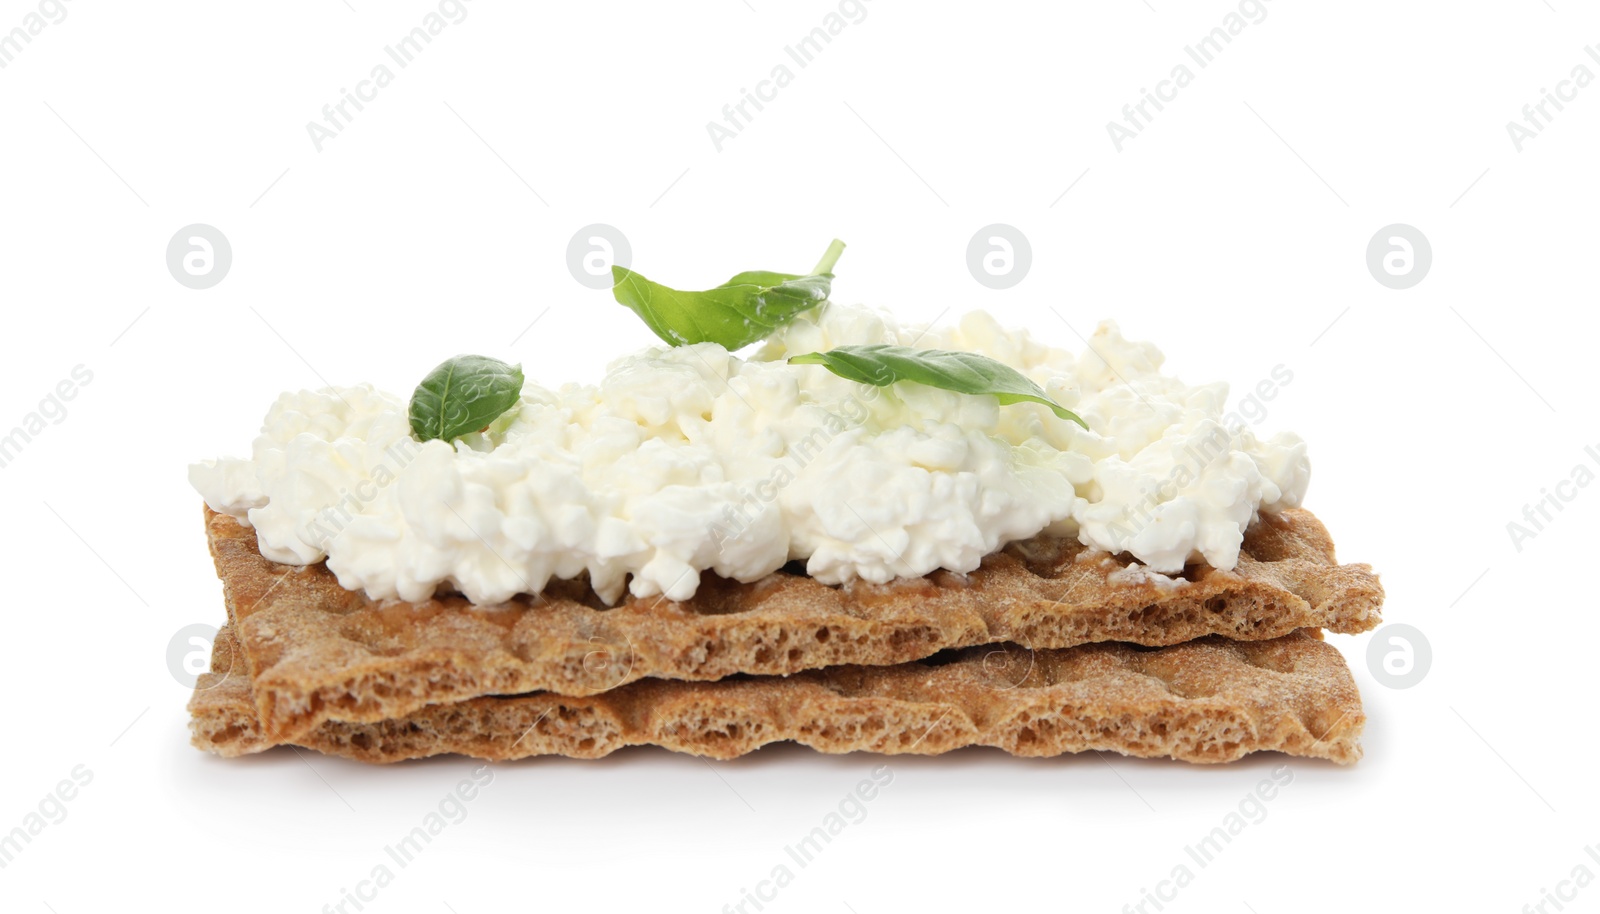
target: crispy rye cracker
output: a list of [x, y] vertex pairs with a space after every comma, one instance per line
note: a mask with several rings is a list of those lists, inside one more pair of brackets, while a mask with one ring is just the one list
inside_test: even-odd
[[736, 673], [767, 675], [845, 664], [891, 665], [928, 656], [943, 649], [1010, 641], [1030, 648], [1057, 648], [1109, 640], [1161, 647], [1217, 633], [1238, 640], [1270, 639], [1307, 627], [1354, 634], [1377, 626], [1383, 590], [1368, 565], [1337, 565], [1328, 531], [1307, 511], [1265, 515], [1247, 531], [1239, 564], [1232, 573], [1193, 565], [1177, 587], [1069, 540], [1040, 538], [1010, 545], [966, 577], [945, 572], [881, 585], [862, 582], [831, 588], [803, 575], [779, 572], [747, 585], [704, 574], [698, 594], [686, 602], [631, 597], [608, 609], [581, 582], [553, 581], [544, 593], [492, 607], [475, 606], [456, 594], [416, 604], [376, 600], [342, 588], [323, 564], [303, 568], [272, 563], [259, 554], [253, 530], [206, 510], [209, 541], [263, 722], [291, 739], [326, 720], [368, 722], [403, 716], [429, 704], [540, 691], [584, 696], [646, 677], [712, 681]]
[[[787, 677], [740, 677], [715, 683], [646, 679], [589, 697], [539, 693], [430, 705], [402, 718], [363, 723], [328, 721], [292, 740], [302, 746], [367, 762], [389, 762], [453, 752], [497, 761], [547, 754], [596, 759], [625, 746], [647, 744], [722, 760], [742, 755], [773, 741], [792, 740], [821, 751], [935, 754], [970, 745], [994, 746], [1018, 756], [1050, 756], [1093, 749], [1206, 763], [1232, 761], [1251, 751], [1272, 750], [1352, 764], [1361, 754], [1358, 738], [1365, 720], [1356, 687], [1339, 652], [1308, 630], [1271, 640], [1236, 642], [1214, 636], [1157, 650], [1110, 642], [1036, 652], [1013, 645], [968, 648], [894, 666], [849, 666], [807, 671]], [[261, 751], [282, 742], [263, 727], [230, 629], [224, 628], [216, 643], [212, 672], [202, 676], [189, 705], [195, 746], [229, 757]]]

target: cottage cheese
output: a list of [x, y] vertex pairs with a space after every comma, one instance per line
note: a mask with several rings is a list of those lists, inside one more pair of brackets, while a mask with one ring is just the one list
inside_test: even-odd
[[[1112, 553], [1129, 552], [1152, 572], [1171, 573], [1198, 559], [1224, 570], [1235, 566], [1244, 530], [1259, 511], [1298, 506], [1310, 477], [1305, 445], [1292, 434], [1260, 440], [1247, 429], [1224, 426], [1226, 386], [1190, 387], [1159, 372], [1163, 357], [1153, 345], [1125, 340], [1112, 322], [1101, 325], [1080, 357], [1054, 349], [977, 311], [948, 329], [901, 326], [887, 312], [830, 304], [776, 333], [748, 360], [711, 343], [646, 351], [614, 361], [599, 385], [526, 386], [519, 406], [486, 430], [451, 443], [413, 440], [405, 400], [364, 386], [286, 393], [270, 408], [250, 459], [224, 459], [192, 465], [189, 479], [211, 507], [254, 526], [265, 557], [294, 565], [326, 561], [343, 586], [376, 597], [423, 601], [447, 584], [481, 604], [541, 590], [550, 579], [585, 575], [601, 597], [691, 597], [705, 570], [744, 582], [757, 579], [796, 559], [825, 584], [919, 576], [941, 568], [964, 574], [1006, 543], [1048, 531]], [[908, 383], [878, 389], [839, 378], [820, 366], [786, 364], [789, 355], [869, 342], [974, 351], [1012, 365], [1086, 420], [1088, 431], [1035, 404], [999, 405], [993, 397], [963, 395]]]

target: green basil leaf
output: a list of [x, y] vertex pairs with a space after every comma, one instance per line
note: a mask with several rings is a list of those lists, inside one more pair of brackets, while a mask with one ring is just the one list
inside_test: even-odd
[[823, 352], [815, 352], [789, 357], [789, 363], [822, 365], [842, 378], [881, 387], [905, 380], [964, 394], [995, 396], [1002, 405], [1026, 401], [1046, 405], [1060, 418], [1075, 422], [1086, 429], [1087, 425], [1080, 417], [1049, 399], [1041, 388], [1021, 373], [998, 361], [975, 353], [914, 348], [882, 344], [853, 346], [842, 346]]
[[442, 439], [448, 441], [484, 428], [516, 405], [520, 398], [524, 380], [521, 368], [485, 356], [463, 355], [447, 360], [430, 372], [416, 389], [410, 402], [409, 415], [412, 430], [420, 440]]
[[655, 282], [619, 265], [612, 268], [615, 281], [613, 293], [617, 301], [637, 313], [657, 336], [673, 347], [711, 341], [733, 351], [763, 339], [801, 313], [824, 303], [830, 293], [833, 267], [845, 245], [836, 239], [811, 274], [792, 274], [767, 271], [744, 271], [723, 284], [704, 291], [680, 291]]

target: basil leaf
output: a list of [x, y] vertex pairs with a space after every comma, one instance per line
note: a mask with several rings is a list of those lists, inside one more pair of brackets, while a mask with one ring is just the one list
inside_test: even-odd
[[882, 387], [901, 381], [908, 381], [965, 394], [995, 396], [1002, 405], [1026, 401], [1046, 405], [1060, 418], [1072, 421], [1087, 429], [1087, 425], [1080, 417], [1049, 399], [1041, 388], [1021, 373], [998, 361], [975, 353], [914, 348], [882, 344], [853, 346], [842, 346], [823, 352], [815, 352], [789, 357], [788, 362], [795, 364], [819, 364], [845, 379]]
[[519, 365], [513, 366], [492, 358], [474, 355], [461, 355], [446, 361], [431, 371], [416, 389], [410, 402], [409, 415], [412, 430], [420, 440], [442, 439], [448, 441], [484, 428], [518, 403], [524, 382], [524, 375]]
[[832, 270], [845, 245], [835, 239], [811, 274], [791, 274], [768, 271], [748, 271], [737, 274], [726, 283], [705, 291], [680, 291], [652, 281], [622, 266], [613, 266], [615, 300], [637, 313], [656, 335], [673, 347], [711, 341], [733, 351], [761, 340], [802, 313], [825, 302], [831, 290]]

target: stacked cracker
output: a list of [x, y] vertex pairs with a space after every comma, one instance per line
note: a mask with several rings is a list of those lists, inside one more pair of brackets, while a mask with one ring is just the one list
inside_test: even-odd
[[1364, 718], [1350, 671], [1319, 630], [1356, 634], [1378, 625], [1383, 590], [1368, 565], [1338, 565], [1327, 530], [1305, 510], [1263, 516], [1247, 530], [1239, 563], [1231, 572], [1196, 564], [1175, 580], [1066, 540], [1042, 538], [1011, 544], [967, 576], [940, 572], [918, 579], [830, 587], [784, 570], [747, 585], [706, 575], [694, 599], [631, 598], [610, 608], [579, 582], [554, 581], [543, 593], [489, 608], [446, 594], [422, 604], [375, 600], [341, 588], [327, 568], [277, 565], [260, 556], [252, 529], [207, 510], [206, 525], [230, 617], [189, 705], [194, 745], [230, 757], [287, 743], [374, 763], [454, 752], [494, 760], [551, 754], [594, 759], [627, 745], [649, 744], [714, 758], [736, 757], [773, 741], [792, 740], [826, 752], [939, 753], [967, 745], [995, 746], [1017, 755], [1046, 756], [1089, 750], [1217, 763], [1263, 749], [1353, 763]]

